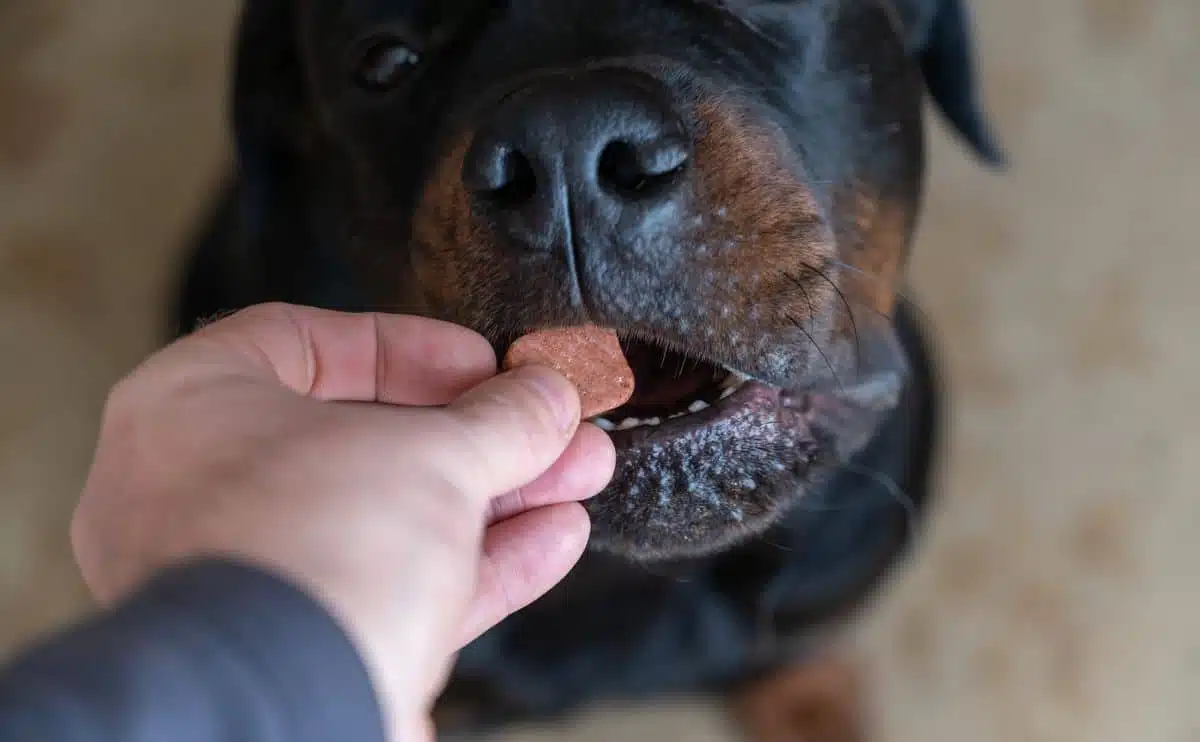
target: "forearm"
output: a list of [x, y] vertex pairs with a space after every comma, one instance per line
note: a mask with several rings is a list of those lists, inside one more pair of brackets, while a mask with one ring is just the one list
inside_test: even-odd
[[245, 742], [324, 742], [332, 739], [383, 742], [384, 734], [379, 707], [361, 660], [343, 631], [317, 603], [295, 588], [264, 573], [237, 565], [209, 562], [166, 573], [122, 605], [26, 653], [0, 673], [0, 740], [38, 740], [44, 742]]

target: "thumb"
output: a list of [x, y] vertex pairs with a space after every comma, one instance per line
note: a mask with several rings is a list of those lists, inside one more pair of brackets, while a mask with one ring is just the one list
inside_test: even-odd
[[528, 366], [499, 375], [470, 390], [444, 409], [455, 424], [450, 426], [451, 434], [460, 440], [451, 442], [451, 450], [461, 451], [471, 457], [454, 475], [465, 492], [485, 502], [530, 483], [549, 469], [565, 451], [580, 423], [580, 404], [578, 392], [565, 377], [548, 368]]

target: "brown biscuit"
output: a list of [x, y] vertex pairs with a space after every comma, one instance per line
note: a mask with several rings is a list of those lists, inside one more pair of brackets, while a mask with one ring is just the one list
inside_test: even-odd
[[597, 327], [574, 327], [537, 331], [516, 340], [509, 349], [503, 361], [503, 369], [536, 364], [550, 367], [562, 374], [577, 388], [581, 399], [582, 417], [586, 419], [621, 406], [631, 398], [634, 390], [634, 374], [626, 360], [615, 331]]

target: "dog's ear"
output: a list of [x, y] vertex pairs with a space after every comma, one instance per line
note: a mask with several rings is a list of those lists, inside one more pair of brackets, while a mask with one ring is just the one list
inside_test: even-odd
[[971, 21], [964, 0], [895, 0], [903, 23], [907, 24], [909, 46], [918, 61], [932, 99], [948, 121], [987, 164], [1001, 168], [1006, 162], [1006, 157], [992, 132], [978, 94], [978, 82]]
[[[991, 130], [978, 95], [978, 83], [971, 21], [964, 0], [885, 0], [892, 10], [909, 53], [918, 63], [931, 98], [950, 124], [987, 164], [997, 167], [1004, 166], [1006, 158]], [[829, 11], [836, 12], [838, 5], [859, 0], [824, 0], [799, 3], [795, 0], [712, 0], [717, 3], [738, 9], [753, 26], [762, 21], [768, 24], [779, 19], [795, 18], [795, 12], [802, 11], [810, 17], [818, 17]]]
[[242, 207], [243, 227], [260, 236], [298, 182], [304, 151], [311, 146], [313, 136], [311, 111], [301, 63], [295, 0], [246, 0], [240, 20], [233, 61], [233, 127]]

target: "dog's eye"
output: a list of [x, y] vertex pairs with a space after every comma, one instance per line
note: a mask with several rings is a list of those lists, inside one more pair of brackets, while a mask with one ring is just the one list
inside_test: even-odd
[[371, 92], [388, 92], [404, 81], [419, 64], [422, 56], [412, 45], [395, 36], [388, 35], [373, 38], [362, 45], [354, 63], [354, 82], [360, 87]]

